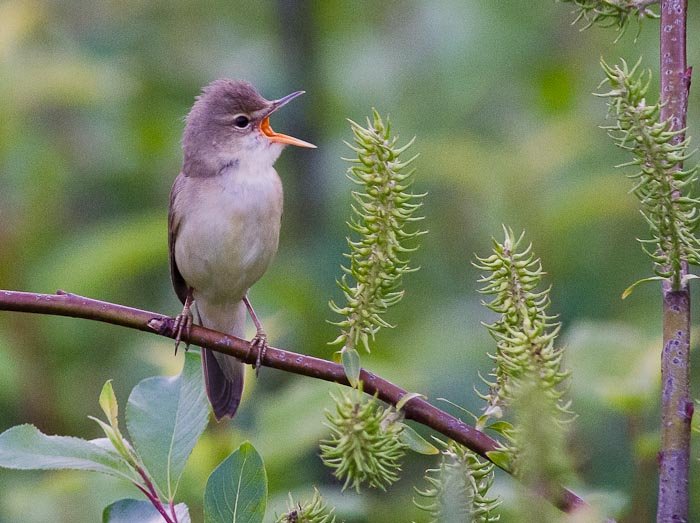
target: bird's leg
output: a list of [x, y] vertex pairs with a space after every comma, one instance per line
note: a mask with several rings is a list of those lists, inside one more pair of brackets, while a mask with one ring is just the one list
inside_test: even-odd
[[256, 334], [250, 342], [250, 348], [256, 348], [257, 352], [256, 360], [254, 366], [257, 376], [268, 346], [267, 336], [254, 310], [246, 293], [243, 300], [256, 328]]
[[[176, 354], [181, 341], [182, 334], [184, 332], [189, 340], [190, 331], [193, 323], [193, 316], [191, 311], [191, 307], [194, 301], [192, 288], [188, 288], [186, 297], [182, 312], [176, 316], [173, 329], [176, 333], [175, 354]], [[189, 342], [187, 340], [185, 350], [189, 350]]]

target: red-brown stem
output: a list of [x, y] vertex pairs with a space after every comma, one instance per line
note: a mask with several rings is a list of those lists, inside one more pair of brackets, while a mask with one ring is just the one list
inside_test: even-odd
[[166, 523], [175, 523], [169, 516], [166, 511], [157, 495], [154, 494], [140, 484], [135, 483], [135, 485], [149, 500], [158, 511], [161, 515]]
[[[173, 329], [174, 319], [165, 315], [92, 299], [60, 291], [54, 295], [0, 290], [0, 310], [45, 314], [90, 319], [157, 334], [174, 339], [177, 334]], [[499, 443], [493, 438], [434, 406], [419, 396], [408, 401], [402, 408], [406, 418], [422, 424], [461, 444], [487, 459], [487, 453], [499, 449]], [[269, 347], [265, 352], [261, 362], [264, 366], [345, 385], [349, 385], [342, 365], [325, 360], [280, 349]], [[251, 365], [256, 362], [257, 352], [251, 350], [248, 341], [195, 325], [182, 335], [182, 341], [233, 356]], [[395, 405], [408, 391], [364, 369], [360, 375], [366, 394], [377, 395], [380, 400]], [[587, 505], [580, 497], [568, 489], [563, 488], [551, 501], [564, 512], [572, 512]]]
[[[659, 488], [657, 514], [657, 522], [688, 522], [689, 501], [688, 482], [690, 455], [690, 427], [693, 411], [689, 390], [690, 364], [689, 359], [690, 337], [690, 295], [687, 282], [681, 277], [680, 288], [674, 289], [669, 281], [663, 285], [663, 346], [661, 360], [662, 365], [661, 448], [659, 454]], [[686, 64], [686, 26], [687, 0], [661, 0], [660, 42], [661, 121], [671, 121], [674, 130], [685, 129], [691, 71]], [[682, 275], [687, 274], [687, 264], [683, 264]], [[685, 138], [680, 134], [675, 140], [680, 141]]]
[[170, 504], [172, 515], [172, 520], [168, 515], [166, 510], [150, 478], [145, 470], [140, 466], [136, 465], [136, 470], [144, 481], [144, 485], [134, 483], [146, 496], [161, 514], [167, 523], [178, 523], [176, 514], [172, 502]]

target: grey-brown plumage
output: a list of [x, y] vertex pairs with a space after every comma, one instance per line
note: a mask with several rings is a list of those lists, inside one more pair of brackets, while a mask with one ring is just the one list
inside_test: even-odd
[[[306, 142], [271, 131], [268, 118], [271, 113], [301, 93], [297, 92], [275, 101], [265, 100], [248, 82], [220, 79], [205, 87], [187, 116], [183, 139], [183, 167], [171, 189], [169, 217], [169, 242], [171, 277], [176, 294], [184, 304], [190, 292], [198, 315], [203, 326], [243, 338], [246, 315], [245, 297], [248, 290], [264, 273], [277, 249], [282, 209], [282, 185], [273, 165], [285, 144], [314, 147]], [[207, 392], [216, 418], [233, 417], [239, 405], [243, 388], [244, 364], [235, 358], [203, 349], [202, 358]], [[258, 326], [257, 340], [266, 344], [264, 334]]]

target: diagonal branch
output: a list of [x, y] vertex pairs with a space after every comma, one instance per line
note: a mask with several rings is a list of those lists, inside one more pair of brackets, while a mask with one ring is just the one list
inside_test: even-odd
[[[92, 299], [60, 291], [54, 295], [4, 290], [0, 290], [0, 310], [63, 316], [94, 320], [152, 333], [175, 339], [174, 319], [165, 315]], [[406, 418], [422, 424], [463, 445], [487, 459], [487, 453], [499, 449], [499, 442], [455, 417], [439, 409], [420, 397], [413, 397], [402, 408]], [[261, 362], [264, 366], [345, 385], [349, 385], [342, 365], [325, 360], [276, 348], [268, 347]], [[183, 332], [182, 341], [236, 357], [248, 364], [254, 364], [257, 356], [256, 351], [251, 351], [249, 341], [198, 326], [193, 326], [188, 334]], [[360, 373], [365, 392], [395, 406], [408, 391], [364, 369]], [[572, 512], [587, 506], [581, 498], [570, 490], [563, 488], [551, 502], [564, 512]]]

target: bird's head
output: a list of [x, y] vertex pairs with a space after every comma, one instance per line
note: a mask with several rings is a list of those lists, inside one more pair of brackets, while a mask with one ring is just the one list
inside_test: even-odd
[[277, 100], [269, 101], [262, 97], [249, 82], [226, 79], [219, 79], [205, 87], [188, 114], [183, 138], [184, 164], [183, 170], [187, 176], [210, 176], [221, 172], [222, 167], [237, 162], [254, 162], [272, 165], [286, 145], [315, 148], [314, 145], [299, 139], [272, 130], [269, 120], [271, 114], [304, 92], [298, 91]]

